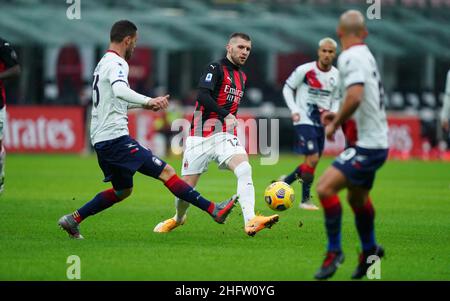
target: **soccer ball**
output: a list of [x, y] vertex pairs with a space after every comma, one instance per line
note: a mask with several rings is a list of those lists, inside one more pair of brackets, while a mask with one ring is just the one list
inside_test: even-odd
[[291, 207], [294, 203], [295, 195], [293, 188], [288, 184], [282, 181], [278, 181], [273, 183], [266, 188], [264, 195], [265, 201], [270, 208], [277, 211], [283, 211]]

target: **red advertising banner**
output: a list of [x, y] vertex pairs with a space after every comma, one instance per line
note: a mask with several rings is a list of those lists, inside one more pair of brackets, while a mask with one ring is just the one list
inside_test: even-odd
[[85, 130], [84, 109], [80, 107], [20, 106], [7, 106], [7, 121], [5, 125], [3, 141], [7, 151], [11, 153], [18, 152], [35, 152], [64, 153], [78, 153], [84, 150], [85, 142]]

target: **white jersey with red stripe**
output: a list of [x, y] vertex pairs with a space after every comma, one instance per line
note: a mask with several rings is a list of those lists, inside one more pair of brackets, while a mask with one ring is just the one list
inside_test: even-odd
[[376, 61], [369, 49], [365, 44], [359, 44], [351, 47], [342, 52], [338, 59], [338, 65], [343, 91], [346, 91], [350, 86], [358, 84], [364, 85], [364, 93], [362, 101], [353, 116], [356, 122], [357, 132], [357, 146], [370, 149], [388, 149], [388, 128], [383, 98], [384, 96], [383, 88]]
[[113, 91], [112, 86], [118, 82], [125, 82], [129, 87], [128, 78], [129, 67], [127, 62], [116, 53], [112, 51], [108, 51], [102, 58], [97, 65], [94, 71], [93, 92], [93, 100], [92, 115], [90, 133], [92, 145], [98, 142], [109, 140], [125, 135], [129, 135], [127, 111], [129, 103], [122, 99], [115, 97]]
[[317, 61], [313, 61], [299, 66], [295, 69], [286, 81], [285, 86], [293, 90], [296, 90], [295, 99], [291, 99], [285, 96], [285, 101], [292, 113], [300, 113], [300, 120], [293, 125], [301, 124], [321, 126], [320, 121], [317, 117], [317, 114], [313, 114], [312, 111], [317, 109], [322, 110], [327, 110], [336, 111], [339, 104], [340, 97], [339, 82], [339, 71], [333, 66], [327, 71], [320, 68]]

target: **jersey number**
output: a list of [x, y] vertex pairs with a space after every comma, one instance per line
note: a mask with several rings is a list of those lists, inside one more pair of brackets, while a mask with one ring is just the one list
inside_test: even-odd
[[95, 92], [93, 96], [94, 103], [94, 107], [97, 107], [99, 103], [100, 99], [100, 96], [98, 87], [99, 75], [95, 75], [94, 78], [93, 89], [94, 91], [92, 92]]

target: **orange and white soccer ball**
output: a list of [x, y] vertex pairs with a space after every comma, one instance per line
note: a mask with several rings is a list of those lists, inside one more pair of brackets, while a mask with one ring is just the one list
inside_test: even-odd
[[267, 205], [272, 209], [278, 211], [283, 211], [289, 208], [293, 205], [295, 198], [295, 194], [293, 189], [290, 185], [286, 183], [281, 181], [277, 181], [269, 185], [266, 189], [264, 194], [264, 198]]

